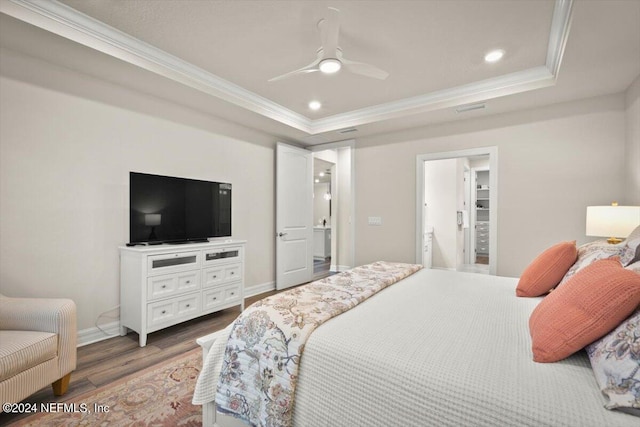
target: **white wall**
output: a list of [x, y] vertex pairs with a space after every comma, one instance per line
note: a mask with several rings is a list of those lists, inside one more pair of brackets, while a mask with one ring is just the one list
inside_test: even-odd
[[[254, 135], [258, 144], [207, 131], [207, 119], [192, 111], [181, 111], [179, 106], [170, 106], [180, 114], [200, 120], [204, 125], [196, 127], [63, 93], [0, 76], [0, 292], [10, 296], [65, 297], [73, 299], [78, 306], [78, 330], [93, 328], [97, 315], [119, 305], [119, 261], [117, 247], [128, 241], [128, 172], [136, 171], [233, 183], [233, 237], [248, 240], [246, 255], [246, 287], [272, 283], [274, 279], [274, 145], [265, 144], [266, 135], [244, 129], [245, 135]], [[68, 72], [67, 76], [98, 91], [127, 91]], [[145, 104], [156, 111], [163, 107], [161, 100], [129, 92], [125, 96], [135, 98], [138, 106]], [[54, 72], [43, 65], [42, 73]]]
[[626, 92], [626, 168], [627, 172], [626, 181], [626, 198], [623, 202], [628, 205], [640, 205], [640, 74]]
[[[359, 139], [355, 151], [356, 183], [367, 182], [367, 188], [358, 187], [356, 195], [356, 264], [385, 259], [409, 262], [415, 262], [415, 163], [417, 155], [479, 147], [498, 146], [499, 177], [497, 273], [506, 276], [519, 276], [524, 267], [542, 250], [561, 240], [575, 239], [579, 242], [586, 242], [585, 227], [586, 206], [624, 199], [625, 177], [625, 97], [621, 94], [583, 100], [537, 109], [411, 130]], [[373, 215], [383, 217], [383, 226], [367, 226], [367, 217]], [[380, 174], [379, 170], [389, 170], [388, 174]], [[386, 194], [383, 199], [376, 194]]]

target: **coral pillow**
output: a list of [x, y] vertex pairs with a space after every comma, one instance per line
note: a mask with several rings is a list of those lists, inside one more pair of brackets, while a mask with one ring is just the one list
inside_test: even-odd
[[516, 295], [520, 297], [536, 297], [544, 294], [557, 285], [577, 259], [576, 241], [570, 242], [561, 242], [547, 249], [535, 258], [522, 274], [516, 289]]
[[558, 288], [541, 301], [531, 314], [529, 325], [532, 342], [533, 360], [537, 362], [555, 362], [563, 359], [610, 332], [632, 313], [640, 303], [640, 275], [621, 266], [618, 257], [596, 261], [578, 272], [562, 286]]

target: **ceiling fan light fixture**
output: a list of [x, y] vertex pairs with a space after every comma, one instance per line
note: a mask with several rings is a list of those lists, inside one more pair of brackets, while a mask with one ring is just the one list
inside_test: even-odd
[[332, 74], [337, 72], [342, 68], [342, 63], [338, 59], [332, 58], [327, 58], [322, 60], [319, 64], [319, 70], [326, 74]]
[[505, 51], [501, 49], [496, 49], [498, 50], [493, 50], [487, 53], [484, 58], [485, 62], [492, 63], [498, 62], [498, 61], [502, 59], [505, 53]]

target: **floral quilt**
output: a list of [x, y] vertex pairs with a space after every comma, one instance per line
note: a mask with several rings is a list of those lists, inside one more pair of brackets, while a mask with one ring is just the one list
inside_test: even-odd
[[299, 365], [306, 341], [312, 332], [324, 322], [354, 307], [379, 291], [418, 271], [421, 265], [383, 262], [366, 265], [265, 298], [246, 309], [235, 321], [225, 350], [215, 401], [219, 411], [235, 416], [254, 426], [277, 427], [291, 426], [295, 391]]

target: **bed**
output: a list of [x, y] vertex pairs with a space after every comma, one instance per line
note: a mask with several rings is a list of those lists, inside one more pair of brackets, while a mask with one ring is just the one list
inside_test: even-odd
[[[431, 269], [423, 269], [372, 296], [354, 308], [320, 325], [308, 338], [300, 364], [292, 416], [294, 426], [556, 426], [638, 426], [640, 422], [635, 416], [603, 408], [605, 401], [596, 381], [587, 355], [583, 350], [557, 363], [537, 363], [533, 361], [528, 323], [531, 312], [542, 298], [519, 298], [514, 295], [518, 279]], [[208, 370], [213, 379], [219, 371], [230, 327], [198, 341], [203, 347], [203, 360], [214, 365]], [[203, 425], [226, 427], [246, 425], [235, 418], [217, 413], [211, 397], [203, 406]], [[217, 384], [213, 381], [197, 392], [200, 399], [214, 391]]]

